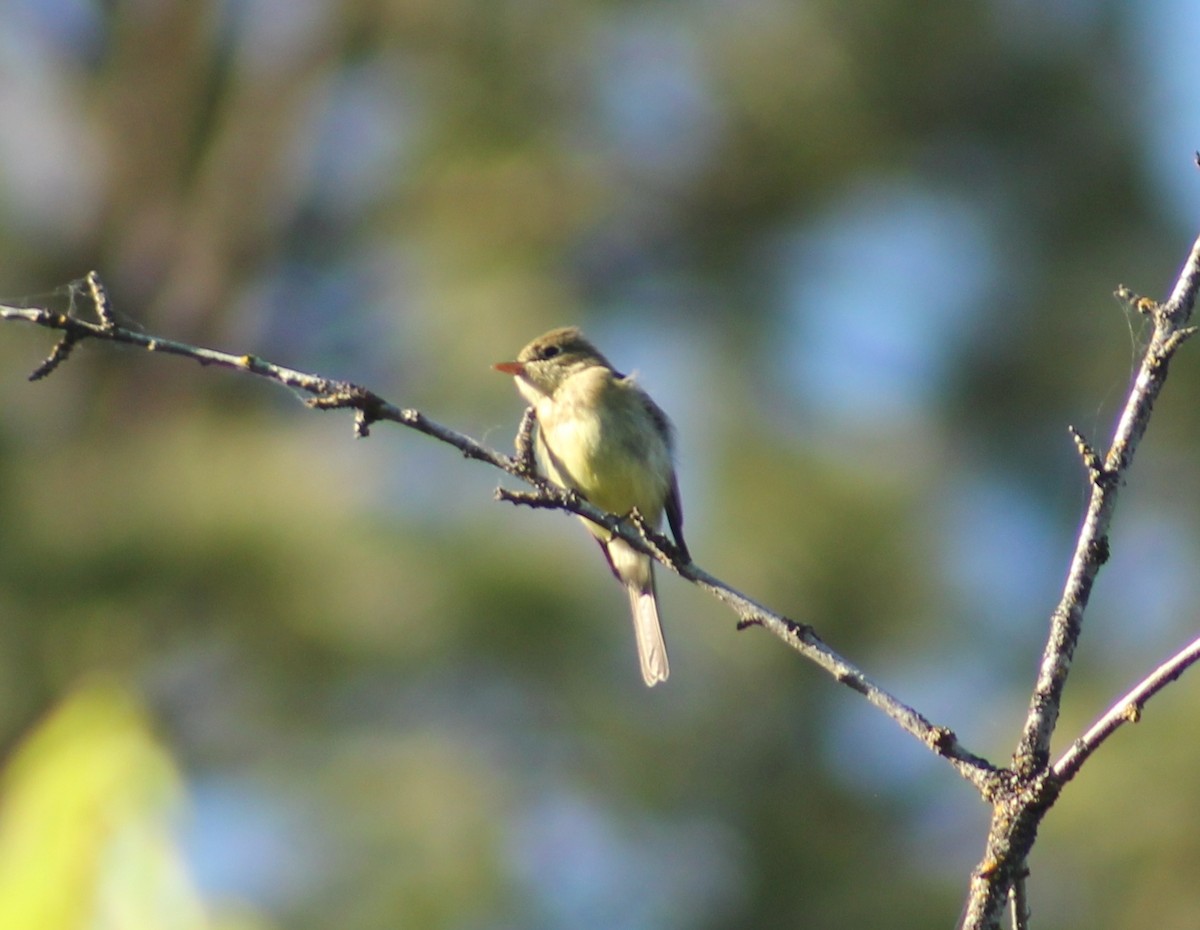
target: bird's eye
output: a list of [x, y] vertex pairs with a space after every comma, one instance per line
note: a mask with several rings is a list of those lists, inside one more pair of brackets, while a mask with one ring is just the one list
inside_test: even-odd
[[544, 348], [541, 354], [542, 359], [550, 359], [560, 354], [561, 348], [556, 345], [551, 345]]

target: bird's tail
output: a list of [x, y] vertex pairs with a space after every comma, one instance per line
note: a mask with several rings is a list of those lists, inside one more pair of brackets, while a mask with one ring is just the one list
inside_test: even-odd
[[629, 597], [642, 676], [648, 687], [667, 680], [669, 674], [669, 666], [666, 648], [658, 613], [654, 581], [652, 575], [648, 585], [628, 584], [627, 589]]

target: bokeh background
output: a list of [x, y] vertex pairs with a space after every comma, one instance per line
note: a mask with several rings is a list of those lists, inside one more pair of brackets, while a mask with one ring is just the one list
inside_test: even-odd
[[[355, 381], [506, 449], [522, 408], [509, 380], [489, 369], [547, 327], [578, 322], [675, 417], [690, 546], [705, 568], [817, 630], [879, 681], [1000, 764], [1011, 752], [1084, 502], [1086, 485], [1066, 425], [1102, 441], [1125, 393], [1146, 326], [1111, 296], [1117, 283], [1163, 297], [1200, 226], [1200, 8], [1183, 0], [1122, 2], [746, 0], [4, 0], [0, 5], [0, 287], [4, 303], [85, 307], [68, 283], [98, 268], [122, 318], [149, 331]], [[639, 683], [624, 597], [573, 520], [492, 503], [498, 474], [418, 435], [383, 426], [355, 442], [348, 415], [309, 412], [279, 387], [172, 359], [90, 344], [46, 383], [25, 383], [53, 340], [14, 323], [0, 330], [0, 926], [36, 930], [377, 930], [657, 930], [952, 926], [982, 846], [988, 811], [953, 772], [853, 694], [680, 581], [660, 582], [674, 676], [652, 692]], [[1176, 684], [1086, 766], [1041, 830], [1030, 891], [1037, 924], [1062, 928], [1193, 927], [1200, 908], [1199, 676]], [[1177, 361], [1121, 505], [1060, 725], [1059, 751], [1126, 688], [1197, 633], [1200, 542], [1200, 363], [1190, 345]]]

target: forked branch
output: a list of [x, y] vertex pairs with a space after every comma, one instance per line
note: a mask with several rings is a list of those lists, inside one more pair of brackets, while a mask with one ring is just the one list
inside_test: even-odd
[[0, 319], [24, 321], [61, 332], [60, 341], [30, 378], [42, 379], [68, 360], [75, 346], [89, 339], [122, 343], [254, 375], [310, 395], [304, 402], [313, 409], [353, 409], [356, 435], [366, 437], [375, 422], [389, 421], [414, 429], [458, 449], [466, 457], [485, 462], [524, 483], [530, 490], [497, 489], [497, 497], [515, 504], [571, 512], [598, 523], [729, 606], [737, 616], [739, 628], [762, 626], [874, 705], [939, 756], [943, 757], [993, 805], [993, 816], [983, 860], [973, 873], [962, 926], [968, 930], [995, 929], [1010, 898], [1015, 926], [1027, 927], [1030, 912], [1025, 895], [1026, 862], [1041, 821], [1067, 783], [1090, 756], [1122, 723], [1136, 719], [1145, 703], [1200, 658], [1200, 639], [1177, 654], [1115, 704], [1054, 766], [1049, 766], [1049, 749], [1093, 581], [1108, 556], [1108, 531], [1115, 504], [1175, 352], [1195, 331], [1189, 324], [1200, 283], [1200, 242], [1198, 238], [1168, 301], [1161, 304], [1120, 291], [1120, 295], [1153, 321], [1154, 330], [1107, 451], [1102, 454], [1072, 429], [1092, 489], [1060, 603], [1054, 612], [1024, 728], [1010, 768], [1000, 768], [966, 749], [950, 729], [937, 725], [872, 681], [865, 673], [825, 644], [811, 626], [776, 613], [700, 568], [682, 550], [637, 518], [602, 512], [580, 496], [547, 483], [536, 472], [531, 449], [535, 421], [531, 409], [524, 414], [511, 457], [429, 419], [414, 409], [398, 407], [365, 387], [280, 366], [253, 355], [237, 355], [148, 335], [119, 325], [97, 274], [91, 273], [81, 282], [96, 312], [96, 322], [46, 309], [0, 306]]
[[[983, 858], [973, 873], [962, 927], [966, 930], [993, 930], [998, 927], [1005, 904], [1026, 874], [1026, 861], [1041, 822], [1069, 778], [1119, 722], [1086, 734], [1057, 766], [1049, 768], [1049, 749], [1094, 580], [1109, 554], [1109, 530], [1116, 502], [1167, 376], [1170, 363], [1176, 351], [1196, 330], [1189, 326], [1200, 284], [1200, 239], [1196, 240], [1167, 301], [1160, 304], [1121, 288], [1117, 295], [1153, 322], [1153, 331], [1108, 448], [1102, 457], [1077, 431], [1071, 430], [1091, 483], [1090, 498], [1060, 601], [1051, 615], [1048, 635], [1021, 738], [1013, 756], [1012, 779], [994, 799], [992, 820]], [[1141, 695], [1133, 706], [1139, 707], [1168, 681], [1154, 687], [1149, 679], [1131, 693]], [[1173, 678], [1192, 663], [1178, 661]], [[1024, 913], [1024, 907], [1016, 902], [1013, 913]]]

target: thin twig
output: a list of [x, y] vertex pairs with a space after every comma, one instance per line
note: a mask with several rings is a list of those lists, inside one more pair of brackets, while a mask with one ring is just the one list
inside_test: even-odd
[[1010, 896], [1012, 930], [1029, 930], [1029, 922], [1031, 915], [1027, 893], [1027, 886], [1028, 870], [1026, 867], [1014, 880]]
[[977, 787], [985, 798], [990, 799], [1005, 774], [985, 759], [966, 750], [951, 729], [933, 724], [921, 714], [872, 681], [862, 671], [824, 643], [811, 627], [774, 612], [692, 564], [681, 566], [671, 565], [677, 572], [731, 607], [739, 617], [742, 625], [761, 625], [843, 684], [859, 693], [932, 751], [948, 760], [963, 777]]
[[372, 423], [384, 420], [412, 428], [459, 449], [467, 457], [488, 463], [532, 487], [532, 491], [497, 490], [498, 498], [527, 506], [568, 511], [596, 522], [728, 605], [739, 618], [739, 627], [762, 626], [873, 704], [934, 752], [946, 759], [995, 806], [984, 861], [974, 870], [963, 927], [995, 928], [1005, 901], [1011, 899], [1015, 927], [1024, 930], [1029, 912], [1024, 897], [1025, 863], [1042, 817], [1088, 756], [1122, 723], [1134, 718], [1146, 700], [1200, 658], [1200, 640], [1172, 658], [1114, 707], [1050, 770], [1045, 761], [1092, 581], [1107, 556], [1107, 530], [1118, 490], [1141, 437], [1175, 349], [1195, 331], [1187, 326], [1200, 282], [1200, 243], [1198, 239], [1169, 300], [1161, 305], [1139, 298], [1135, 305], [1154, 319], [1155, 331], [1104, 460], [1077, 432], [1072, 431], [1092, 483], [1092, 495], [1059, 608], [1055, 611], [1030, 710], [1012, 770], [1000, 769], [964, 748], [951, 730], [936, 725], [871, 680], [859, 669], [824, 643], [811, 627], [770, 610], [695, 565], [685, 553], [640, 520], [602, 512], [578, 495], [550, 485], [535, 472], [532, 451], [535, 417], [527, 409], [517, 436], [515, 457], [504, 455], [413, 410], [398, 408], [367, 388], [279, 366], [249, 354], [240, 356], [147, 335], [118, 326], [99, 278], [92, 273], [86, 281], [100, 320], [99, 324], [43, 309], [0, 307], [0, 319], [20, 320], [63, 332], [60, 343], [34, 374], [43, 378], [67, 359], [74, 345], [87, 339], [108, 340], [193, 359], [199, 363], [246, 372], [313, 395], [305, 403], [316, 409], [353, 409], [357, 436], [367, 436]]
[[40, 380], [48, 376], [69, 358], [79, 339], [75, 334], [67, 331], [55, 345], [45, 360], [28, 376], [28, 380], [32, 382]]
[[1200, 286], [1200, 237], [1194, 243], [1168, 300], [1162, 304], [1136, 297], [1123, 288], [1117, 294], [1154, 321], [1154, 330], [1102, 463], [1094, 449], [1075, 433], [1077, 446], [1088, 469], [1093, 487], [1060, 602], [1051, 616], [1050, 629], [1020, 741], [1013, 757], [1013, 780], [994, 798], [992, 818], [983, 858], [972, 874], [963, 928], [967, 930], [995, 930], [1014, 884], [1021, 876], [1042, 819], [1058, 797], [1065, 781], [1049, 765], [1049, 744], [1059, 716], [1062, 697], [1094, 580], [1109, 554], [1108, 532], [1119, 491], [1149, 422], [1155, 400], [1163, 388], [1173, 354], [1194, 331], [1188, 325]]
[[630, 522], [600, 510], [578, 495], [543, 483], [541, 491], [533, 493], [498, 489], [497, 498], [508, 502], [538, 508], [567, 510], [601, 525], [653, 557], [683, 578], [692, 582], [730, 607], [739, 618], [739, 628], [762, 626], [843, 684], [859, 693], [932, 751], [948, 760], [961, 775], [989, 798], [1004, 774], [985, 759], [968, 751], [950, 728], [933, 724], [920, 713], [872, 681], [865, 673], [824, 643], [812, 628], [771, 610], [682, 557], [677, 546], [639, 521], [631, 527]]
[[1061, 700], [1094, 579], [1108, 555], [1108, 532], [1120, 487], [1147, 426], [1156, 399], [1166, 379], [1169, 362], [1180, 342], [1193, 308], [1200, 281], [1200, 239], [1197, 239], [1168, 302], [1148, 307], [1156, 325], [1102, 466], [1095, 472], [1094, 453], [1082, 452], [1094, 476], [1089, 504], [1059, 605], [1052, 615], [1051, 626], [1024, 730], [1014, 758], [1014, 768], [1025, 777], [1047, 765], [1050, 742], [1058, 717]]
[[[304, 402], [315, 409], [353, 409], [358, 412], [356, 433], [366, 436], [368, 423], [385, 420], [409, 427], [460, 449], [465, 457], [485, 462], [519, 477], [518, 470], [513, 459], [483, 445], [470, 437], [428, 419], [418, 411], [396, 407], [374, 392], [349, 382], [331, 379], [278, 365], [249, 354], [237, 355], [138, 332], [115, 324], [98, 324], [40, 308], [19, 308], [0, 305], [0, 319], [28, 322], [65, 333], [62, 342], [76, 344], [88, 338], [131, 345], [153, 352], [171, 354], [191, 359], [205, 366], [214, 366], [251, 374], [314, 395]], [[45, 370], [53, 355], [30, 376], [43, 377], [51, 372]], [[51, 369], [64, 360], [60, 358]]]
[[[534, 418], [527, 409], [518, 434], [516, 457], [504, 455], [429, 419], [414, 409], [401, 409], [366, 388], [280, 366], [251, 355], [235, 355], [132, 331], [116, 324], [106, 303], [100, 325], [39, 308], [0, 307], [0, 319], [18, 320], [61, 331], [74, 343], [88, 338], [117, 342], [192, 359], [200, 363], [248, 373], [314, 395], [305, 402], [315, 409], [354, 409], [356, 435], [368, 436], [370, 423], [387, 420], [408, 427], [458, 448], [466, 457], [487, 463], [533, 487], [532, 493], [498, 489], [499, 499], [528, 506], [569, 511], [601, 525], [730, 606], [739, 618], [739, 626], [761, 625], [844, 684], [858, 692], [934, 752], [949, 761], [961, 775], [988, 797], [1003, 774], [985, 759], [966, 750], [951, 729], [936, 725], [872, 681], [865, 673], [827, 646], [811, 628], [770, 610], [695, 565], [673, 542], [646, 526], [600, 510], [578, 495], [550, 485], [533, 471], [531, 450]], [[97, 276], [93, 293], [104, 293]]]
[[101, 281], [97, 272], [93, 270], [86, 275], [84, 280], [98, 317], [103, 327], [107, 329], [113, 329], [117, 324], [109, 300], [106, 289]]
[[1082, 736], [1075, 741], [1052, 768], [1054, 774], [1063, 784], [1073, 778], [1083, 764], [1101, 744], [1126, 723], [1135, 723], [1139, 721], [1146, 702], [1166, 686], [1180, 677], [1187, 669], [1200, 660], [1200, 637], [1163, 663], [1119, 700]]

